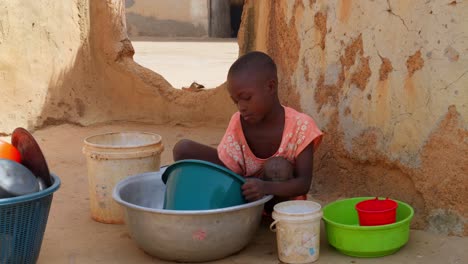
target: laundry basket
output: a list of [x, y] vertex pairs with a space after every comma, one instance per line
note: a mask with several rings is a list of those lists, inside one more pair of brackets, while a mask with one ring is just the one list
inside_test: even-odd
[[38, 192], [22, 196], [0, 199], [0, 264], [10, 264], [21, 263], [23, 264], [36, 263], [39, 255], [43, 237], [46, 227], [49, 211], [53, 196], [53, 193], [60, 187], [60, 180], [57, 176], [53, 175], [53, 183], [50, 187]]

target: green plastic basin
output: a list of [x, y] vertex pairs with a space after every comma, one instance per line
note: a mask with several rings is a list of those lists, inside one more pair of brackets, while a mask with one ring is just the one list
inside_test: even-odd
[[410, 224], [414, 214], [413, 208], [407, 204], [400, 201], [395, 200], [398, 204], [396, 215], [396, 222], [392, 224], [375, 226], [360, 226], [357, 212], [355, 206], [358, 202], [376, 197], [359, 197], [336, 201], [326, 205], [323, 209], [323, 216], [327, 237], [329, 244], [342, 253], [350, 256], [359, 257], [380, 257], [392, 254], [396, 252], [407, 243], [409, 238]]
[[197, 160], [181, 160], [167, 167], [162, 176], [162, 180], [166, 185], [166, 189], [164, 205], [164, 209], [175, 210], [205, 210], [216, 209], [239, 205], [246, 203], [242, 193], [241, 187], [245, 182], [244, 178], [225, 168], [209, 162]]

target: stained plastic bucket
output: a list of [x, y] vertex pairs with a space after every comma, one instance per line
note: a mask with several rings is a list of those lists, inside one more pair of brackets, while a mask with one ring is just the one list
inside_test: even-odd
[[271, 224], [270, 229], [276, 233], [278, 253], [279, 260], [286, 263], [296, 264], [309, 263], [316, 261], [319, 257], [320, 241], [320, 221], [322, 216], [322, 212], [320, 204], [310, 201], [289, 201], [276, 204], [272, 216], [275, 221]]
[[396, 222], [396, 210], [398, 206], [398, 203], [388, 198], [380, 200], [376, 197], [375, 199], [365, 200], [357, 203], [355, 207], [358, 212], [359, 222], [361, 226], [371, 226], [384, 225], [391, 224]]
[[160, 155], [164, 149], [160, 135], [152, 133], [140, 132], [118, 132], [97, 135], [86, 138], [84, 142], [83, 152], [86, 157], [88, 173], [89, 192], [91, 217], [96, 221], [104, 223], [116, 224], [120, 224], [124, 223], [124, 212], [120, 205], [115, 202], [112, 197], [112, 192], [116, 184], [128, 176], [154, 171], [160, 170]]

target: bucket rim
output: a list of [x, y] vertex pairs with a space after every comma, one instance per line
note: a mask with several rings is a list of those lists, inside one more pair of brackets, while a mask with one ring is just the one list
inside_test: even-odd
[[[252, 208], [264, 204], [273, 198], [273, 195], [266, 195], [261, 199], [256, 201], [234, 206], [222, 208], [206, 210], [173, 210], [150, 208], [137, 205], [123, 200], [120, 195], [120, 190], [125, 186], [133, 182], [137, 182], [142, 179], [149, 178], [156, 178], [155, 172], [149, 172], [130, 176], [124, 179], [117, 183], [113, 190], [112, 195], [114, 201], [123, 206], [125, 210], [129, 209], [151, 213], [165, 214], [170, 215], [208, 215], [220, 213], [225, 212], [229, 212]], [[159, 172], [160, 173], [168, 167], [166, 166], [162, 166]]]
[[164, 172], [161, 177], [162, 181], [166, 184], [169, 178], [172, 171], [177, 168], [184, 165], [185, 164], [193, 164], [201, 166], [203, 166], [216, 170], [220, 171], [231, 177], [233, 180], [237, 181], [242, 184], [246, 183], [246, 179], [243, 177], [224, 167], [211, 162], [201, 160], [191, 159], [187, 159], [183, 160], [180, 160], [175, 162], [167, 167], [167, 168]]
[[[314, 214], [322, 211], [322, 207], [319, 203], [309, 200], [294, 200], [290, 201], [287, 201], [276, 204], [273, 209], [273, 212], [279, 214], [287, 216], [302, 216], [312, 214]], [[285, 206], [287, 204], [313, 204], [318, 206], [319, 207], [310, 212], [304, 213], [294, 213], [282, 212], [278, 210], [275, 209], [278, 208], [281, 206]]]
[[52, 194], [60, 187], [61, 183], [61, 181], [59, 177], [52, 173], [50, 175], [52, 176], [53, 180], [53, 184], [44, 190], [29, 194], [15, 197], [4, 198], [0, 199], [0, 206], [3, 205], [11, 205], [13, 204], [26, 202], [39, 199], [47, 196]]
[[[370, 214], [379, 213], [384, 213], [396, 210], [398, 206], [398, 203], [392, 199], [387, 198], [383, 200], [379, 200], [377, 196], [376, 198], [367, 200], [364, 200], [359, 202], [355, 205], [355, 209], [359, 212], [366, 213], [372, 213]], [[379, 209], [377, 210], [373, 210], [363, 209], [362, 207], [366, 205], [367, 204], [373, 204], [377, 203], [382, 204], [387, 203], [385, 204], [390, 205], [386, 208]]]
[[[116, 149], [124, 149], [133, 148], [146, 147], [156, 145], [161, 145], [162, 141], [162, 136], [156, 133], [151, 132], [133, 131], [123, 131], [119, 132], [109, 132], [98, 134], [92, 135], [87, 137], [83, 140], [85, 147], [88, 146], [99, 148]], [[156, 142], [144, 144], [128, 146], [118, 145], [110, 145], [98, 144], [89, 142], [89, 140], [95, 137], [98, 137], [111, 135], [115, 135], [116, 134], [144, 134], [154, 136], [158, 137], [157, 138]]]

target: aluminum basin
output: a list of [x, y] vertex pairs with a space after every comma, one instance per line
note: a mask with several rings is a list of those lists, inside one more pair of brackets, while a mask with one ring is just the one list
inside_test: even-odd
[[165, 186], [161, 179], [161, 175], [165, 168], [158, 172], [141, 174], [127, 178], [119, 182], [114, 189], [113, 194], [115, 201], [124, 207], [126, 224], [130, 234], [141, 249], [153, 256], [167, 260], [185, 262], [204, 262], [219, 259], [235, 253], [244, 248], [251, 240], [255, 234], [260, 224], [264, 204], [271, 199], [271, 195], [257, 201], [237, 206], [211, 210], [195, 211], [180, 211], [163, 209], [165, 190]]

